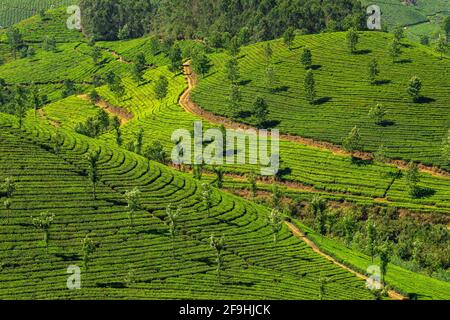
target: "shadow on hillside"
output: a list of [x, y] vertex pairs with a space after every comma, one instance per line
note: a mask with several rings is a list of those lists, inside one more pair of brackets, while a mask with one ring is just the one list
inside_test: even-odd
[[383, 127], [387, 127], [395, 125], [395, 121], [389, 120], [384, 120], [380, 122], [379, 125]]
[[361, 50], [356, 50], [354, 53], [354, 54], [359, 55], [364, 55], [372, 53], [372, 50], [367, 49], [363, 49]]
[[419, 199], [424, 198], [430, 197], [436, 194], [436, 190], [433, 189], [428, 187], [416, 187], [414, 191], [414, 197]]
[[61, 258], [64, 261], [76, 261], [82, 258], [80, 256], [79, 254], [73, 254], [75, 253], [70, 254], [66, 253], [55, 253], [55, 257]]
[[351, 163], [358, 166], [365, 166], [373, 164], [373, 159], [362, 159], [358, 157], [354, 156], [352, 156], [351, 159]]
[[251, 117], [252, 113], [249, 111], [241, 111], [237, 113], [237, 118], [240, 119], [238, 118], [245, 119]]
[[321, 66], [323, 65], [312, 65], [311, 68], [313, 70], [317, 70], [323, 67]]
[[419, 97], [416, 102], [419, 103], [427, 104], [430, 103], [437, 101], [433, 98], [427, 97], [422, 97], [424, 96], [420, 97]]
[[394, 63], [403, 64], [412, 63], [413, 61], [412, 59], [408, 58], [409, 59], [404, 59], [398, 60]]
[[268, 120], [262, 123], [262, 128], [266, 129], [270, 129], [274, 128], [280, 124], [281, 122], [278, 120]]
[[241, 80], [239, 83], [239, 85], [244, 86], [252, 82], [252, 80], [248, 79], [246, 80]]
[[227, 285], [238, 286], [253, 287], [255, 284], [253, 282], [235, 281], [227, 281], [225, 282], [221, 282], [221, 285]]
[[376, 85], [384, 85], [389, 84], [393, 81], [386, 79], [380, 79], [382, 80], [377, 80], [373, 82], [375, 86]]
[[288, 86], [282, 86], [278, 87], [272, 90], [273, 93], [287, 92], [288, 91], [290, 87]]
[[323, 97], [316, 100], [314, 102], [315, 105], [321, 105], [328, 102], [332, 100], [332, 98], [327, 96], [328, 97]]

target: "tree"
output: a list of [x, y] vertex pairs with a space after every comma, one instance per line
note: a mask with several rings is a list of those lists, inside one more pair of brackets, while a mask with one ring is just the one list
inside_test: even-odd
[[224, 173], [223, 169], [219, 167], [220, 168], [214, 168], [214, 173], [216, 174], [216, 178], [215, 183], [217, 188], [221, 189], [223, 187]]
[[116, 142], [118, 146], [121, 146], [123, 142], [121, 130], [120, 126], [122, 125], [118, 116], [114, 116], [112, 119], [111, 124], [112, 127], [115, 132], [116, 136]]
[[401, 55], [401, 47], [399, 41], [395, 39], [393, 39], [389, 48], [389, 54], [392, 58], [393, 62], [395, 63], [397, 58]]
[[232, 114], [234, 118], [238, 118], [240, 114], [241, 110], [241, 102], [242, 100], [241, 93], [239, 85], [233, 84], [231, 87], [231, 92], [229, 98], [230, 107], [232, 111]]
[[378, 64], [376, 59], [372, 59], [369, 64], [368, 67], [368, 77], [371, 84], [374, 84], [377, 76], [378, 76], [380, 72], [379, 69]]
[[143, 140], [144, 136], [144, 130], [141, 128], [140, 127], [136, 135], [135, 153], [140, 154], [142, 153]]
[[216, 254], [216, 259], [217, 267], [216, 269], [217, 273], [218, 281], [220, 281], [220, 273], [223, 267], [224, 260], [223, 257], [223, 252], [225, 248], [225, 239], [223, 234], [221, 238], [217, 238], [212, 234], [210, 238], [210, 247], [214, 249]]
[[55, 216], [54, 213], [44, 212], [42, 212], [39, 217], [33, 218], [32, 219], [32, 225], [37, 229], [41, 230], [43, 233], [43, 239], [45, 243], [46, 247], [48, 247], [48, 242], [49, 230]]
[[252, 195], [252, 198], [255, 199], [257, 194], [257, 189], [258, 191], [257, 184], [256, 175], [254, 171], [251, 171], [247, 178], [248, 179], [250, 191]]
[[235, 57], [239, 54], [240, 50], [240, 46], [239, 39], [235, 36], [230, 40], [229, 47], [229, 51], [231, 56]]
[[14, 90], [13, 94], [14, 108], [14, 114], [18, 117], [19, 121], [19, 128], [21, 128], [23, 123], [23, 119], [24, 119], [26, 115], [27, 105], [27, 96], [25, 88], [23, 86], [17, 85]]
[[228, 79], [230, 80], [232, 84], [237, 84], [237, 81], [238, 83], [240, 77], [239, 73], [238, 62], [236, 58], [232, 58], [226, 62], [226, 71]]
[[202, 179], [203, 167], [203, 163], [201, 164], [194, 164], [193, 169], [193, 175], [195, 179], [201, 181]]
[[293, 27], [288, 27], [285, 31], [283, 35], [283, 39], [284, 43], [288, 46], [289, 49], [291, 49], [291, 47], [295, 38], [295, 31]]
[[355, 29], [353, 28], [352, 28], [348, 30], [346, 35], [347, 45], [349, 50], [352, 54], [356, 52], [356, 47], [359, 41], [359, 36]]
[[420, 42], [422, 45], [429, 46], [430, 42], [430, 37], [426, 35], [421, 35], [420, 38]]
[[380, 260], [380, 271], [381, 281], [382, 285], [385, 285], [385, 278], [387, 273], [388, 265], [390, 261], [391, 251], [389, 246], [387, 243], [383, 243], [382, 245], [378, 247], [378, 253]]
[[88, 270], [89, 264], [91, 256], [95, 251], [97, 247], [93, 240], [90, 239], [88, 235], [86, 235], [82, 242], [83, 259], [83, 263], [86, 270], [87, 272]]
[[23, 44], [22, 36], [19, 30], [15, 27], [9, 27], [6, 34], [8, 44], [11, 51], [14, 59], [16, 59], [17, 55], [17, 52]]
[[124, 196], [126, 201], [127, 201], [128, 206], [127, 207], [129, 211], [128, 210], [128, 215], [130, 223], [130, 227], [134, 227], [134, 217], [135, 213], [139, 210], [140, 202], [140, 198], [141, 192], [138, 187], [135, 187], [134, 189], [130, 191], [126, 191]]
[[440, 59], [442, 60], [444, 54], [446, 53], [447, 49], [447, 39], [443, 36], [441, 35], [440, 34], [436, 44], [436, 50], [439, 54], [440, 52]]
[[61, 151], [62, 147], [64, 143], [64, 139], [60, 132], [58, 130], [56, 133], [52, 135], [51, 140], [51, 141], [53, 145], [53, 150], [55, 154], [59, 154]]
[[145, 55], [143, 52], [139, 52], [136, 57], [135, 64], [141, 70], [145, 70], [147, 66], [147, 63]]
[[310, 205], [309, 210], [312, 215], [313, 215], [314, 219], [314, 223], [317, 231], [323, 236], [326, 232], [326, 217], [327, 217], [326, 213], [328, 206], [328, 204], [326, 200], [319, 196], [315, 195], [312, 199]]
[[101, 49], [98, 47], [94, 46], [94, 48], [93, 46], [90, 52], [90, 55], [92, 59], [94, 64], [97, 65], [102, 57]]
[[415, 197], [417, 196], [418, 188], [417, 186], [420, 181], [420, 179], [419, 170], [417, 165], [415, 162], [411, 161], [408, 165], [406, 175], [406, 179], [409, 191], [409, 193], [411, 197]]
[[157, 81], [155, 85], [155, 94], [157, 98], [157, 99], [161, 100], [165, 98], [167, 96], [168, 92], [168, 87], [169, 83], [167, 79], [164, 75], [161, 75]]
[[398, 26], [394, 29], [393, 33], [394, 35], [394, 39], [398, 41], [398, 42], [402, 42], [401, 41], [404, 37], [404, 31], [403, 27], [399, 26]]
[[267, 43], [264, 48], [264, 54], [266, 61], [267, 64], [270, 64], [272, 59], [273, 54], [273, 50], [270, 43]]
[[35, 112], [35, 117], [37, 116], [37, 112], [44, 102], [43, 99], [39, 93], [39, 90], [37, 86], [33, 84], [31, 86], [30, 93], [30, 97], [31, 103]]
[[272, 186], [272, 198], [271, 202], [272, 207], [276, 209], [281, 211], [282, 210], [282, 206], [283, 192], [276, 183], [273, 183]]
[[46, 36], [43, 38], [42, 45], [42, 49], [46, 51], [56, 52], [57, 51], [56, 40], [53, 36]]
[[310, 69], [312, 65], [312, 54], [311, 50], [307, 47], [306, 46], [303, 50], [301, 57], [301, 59], [300, 59], [302, 64], [305, 68], [306, 69]]
[[120, 40], [124, 40], [130, 37], [131, 32], [130, 28], [128, 24], [126, 24], [121, 28], [120, 28], [118, 32], [117, 37]]
[[277, 83], [277, 79], [275, 73], [274, 67], [270, 65], [270, 66], [267, 67], [266, 72], [266, 86], [269, 92], [274, 92], [276, 91]]
[[447, 38], [450, 38], [450, 16], [448, 16], [443, 20], [443, 24], [442, 27], [444, 31]]
[[261, 128], [266, 121], [269, 113], [268, 106], [265, 100], [261, 97], [257, 97], [253, 105], [253, 113], [255, 120], [256, 118], [257, 126]]
[[343, 144], [344, 149], [352, 154], [353, 157], [354, 153], [354, 152], [359, 150], [362, 148], [361, 141], [361, 136], [359, 130], [360, 129], [357, 126], [353, 127], [348, 136], [344, 139]]
[[450, 164], [450, 129], [449, 129], [444, 137], [444, 138], [442, 142], [442, 155], [443, 165], [445, 166], [449, 166]]
[[9, 219], [11, 213], [10, 210], [12, 203], [12, 202], [10, 198], [8, 198], [4, 200], [3, 204], [7, 213], [7, 217], [6, 220], [8, 223]]
[[169, 54], [170, 66], [170, 70], [173, 72], [178, 72], [181, 66], [183, 61], [182, 54], [181, 50], [178, 44], [174, 44], [171, 49]]
[[132, 74], [133, 78], [138, 85], [139, 86], [142, 81], [143, 83], [144, 77], [143, 79], [144, 74], [143, 70], [139, 68], [140, 67], [136, 64], [134, 64], [132, 68]]
[[166, 213], [167, 219], [165, 223], [168, 225], [170, 234], [172, 239], [172, 243], [173, 255], [175, 251], [175, 238], [177, 229], [177, 225], [179, 214], [180, 216], [181, 208], [179, 207], [178, 206], [177, 210], [173, 210], [171, 204], [169, 204], [166, 208]]
[[320, 276], [319, 279], [319, 300], [323, 300], [325, 298], [326, 292], [326, 285], [329, 281], [330, 283], [330, 279], [327, 277]]
[[383, 124], [384, 120], [385, 115], [386, 117], [387, 112], [385, 108], [382, 104], [376, 104], [376, 105], [372, 107], [369, 111], [369, 116], [374, 120], [375, 124], [379, 125]]
[[207, 212], [207, 217], [209, 218], [211, 213], [212, 203], [212, 190], [210, 184], [206, 183], [203, 183], [202, 186], [202, 190], [201, 197], [204, 204], [206, 208]]
[[376, 161], [382, 163], [384, 163], [387, 159], [387, 154], [386, 156], [387, 151], [385, 146], [383, 145], [385, 144], [380, 144], [379, 148], [377, 150], [374, 155], [375, 162]]
[[88, 153], [85, 157], [86, 161], [88, 162], [89, 168], [88, 174], [93, 188], [92, 192], [94, 202], [96, 199], [96, 187], [99, 180], [98, 167], [98, 163], [100, 155], [100, 150], [95, 150], [97, 151], [92, 151]]
[[192, 60], [192, 68], [194, 72], [202, 76], [203, 76], [208, 72], [210, 65], [210, 61], [204, 52], [196, 52], [195, 53]]
[[76, 92], [75, 85], [73, 81], [69, 79], [65, 79], [63, 82], [63, 90], [61, 95], [63, 99], [69, 96], [74, 94]]
[[1, 186], [1, 189], [3, 189], [5, 194], [8, 199], [11, 199], [15, 191], [17, 190], [16, 185], [12, 177], [6, 177], [4, 181]]
[[412, 98], [414, 102], [418, 102], [420, 99], [420, 92], [422, 88], [422, 83], [419, 77], [415, 76], [413, 76], [410, 80], [407, 88], [407, 92]]
[[307, 100], [310, 104], [314, 104], [316, 96], [315, 85], [314, 75], [312, 70], [310, 69], [309, 69], [306, 74], [304, 82], [305, 90], [305, 96]]
[[283, 223], [283, 219], [282, 214], [279, 210], [275, 209], [273, 209], [269, 215], [268, 218], [268, 223], [270, 226], [272, 230], [273, 235], [274, 243], [277, 243], [278, 239], [278, 235], [282, 228]]
[[147, 147], [146, 151], [144, 152], [144, 156], [150, 160], [158, 162], [163, 164], [167, 164], [169, 161], [169, 157], [167, 153], [165, 151], [160, 141], [154, 141], [151, 145]]
[[367, 246], [367, 250], [371, 258], [372, 264], [376, 253], [376, 248], [377, 232], [375, 223], [371, 220], [368, 220], [366, 223]]

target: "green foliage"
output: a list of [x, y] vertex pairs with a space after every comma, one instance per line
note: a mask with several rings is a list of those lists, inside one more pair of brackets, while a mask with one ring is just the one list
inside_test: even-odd
[[157, 98], [157, 99], [161, 100], [165, 98], [166, 97], [168, 93], [168, 89], [169, 83], [167, 78], [163, 75], [161, 75], [155, 85], [155, 94]]
[[288, 27], [285, 31], [283, 35], [283, 39], [285, 44], [286, 44], [290, 49], [295, 38], [295, 31], [293, 27]]
[[55, 217], [55, 213], [43, 212], [39, 216], [34, 218], [32, 216], [32, 225], [37, 229], [41, 230], [43, 233], [43, 239], [45, 243], [46, 247], [48, 247], [48, 240], [49, 230], [52, 223]]
[[380, 72], [378, 64], [376, 59], [372, 59], [369, 64], [368, 67], [368, 76], [370, 83], [374, 84], [377, 76], [378, 76]]
[[343, 147], [344, 147], [346, 151], [350, 152], [353, 154], [354, 152], [362, 149], [361, 138], [360, 131], [359, 133], [359, 129], [357, 126], [353, 127], [348, 136], [344, 139], [343, 143]]
[[413, 76], [408, 83], [407, 92], [412, 98], [414, 102], [418, 102], [421, 96], [420, 97], [420, 93], [422, 88], [422, 82], [420, 78], [416, 76]]
[[306, 74], [304, 82], [305, 94], [305, 96], [307, 100], [310, 104], [314, 104], [316, 96], [316, 91], [315, 86], [316, 88], [313, 71], [309, 69]]
[[272, 230], [273, 235], [274, 243], [277, 243], [278, 239], [278, 235], [282, 228], [284, 219], [283, 218], [282, 214], [279, 210], [275, 209], [273, 209], [269, 215], [268, 218], [268, 223], [270, 226]]
[[231, 59], [227, 61], [226, 66], [227, 76], [229, 80], [230, 80], [232, 84], [237, 84], [239, 80], [240, 77], [239, 72], [238, 60], [235, 58], [231, 58]]
[[353, 28], [352, 28], [346, 33], [347, 46], [349, 50], [352, 54], [356, 52], [356, 47], [359, 41], [359, 36], [355, 29]]
[[311, 50], [307, 47], [305, 47], [302, 52], [301, 58], [300, 60], [303, 66], [307, 69], [311, 68], [312, 64], [312, 54]]
[[267, 118], [269, 114], [268, 106], [264, 98], [260, 97], [257, 97], [253, 105], [253, 109], [252, 112], [257, 122], [258, 127], [262, 127], [267, 120]]
[[418, 195], [418, 186], [417, 186], [420, 181], [420, 177], [418, 167], [416, 163], [411, 161], [408, 165], [407, 171], [406, 172], [406, 176], [405, 176], [411, 197], [417, 197]]
[[371, 108], [369, 112], [369, 116], [373, 119], [375, 123], [379, 125], [383, 124], [385, 116], [386, 116], [387, 112], [385, 108], [382, 104], [377, 104]]
[[110, 129], [110, 121], [108, 113], [104, 109], [99, 109], [95, 117], [88, 117], [84, 123], [78, 123], [75, 127], [76, 132], [87, 136], [95, 138], [106, 132]]
[[169, 156], [165, 151], [160, 141], [154, 141], [151, 145], [147, 147], [144, 153], [144, 156], [151, 160], [164, 164], [168, 164], [169, 162]]
[[134, 217], [136, 213], [139, 209], [141, 201], [141, 192], [137, 186], [130, 191], [126, 191], [124, 197], [127, 203], [129, 222], [130, 220], [130, 226], [134, 228]]
[[96, 250], [97, 246], [93, 240], [87, 235], [86, 236], [82, 242], [83, 261], [86, 271], [90, 270], [89, 269], [89, 263], [91, 260], [91, 256]]

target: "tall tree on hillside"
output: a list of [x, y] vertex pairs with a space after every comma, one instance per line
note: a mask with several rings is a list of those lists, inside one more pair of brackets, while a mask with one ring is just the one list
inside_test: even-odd
[[376, 104], [375, 106], [371, 108], [369, 112], [369, 116], [374, 120], [375, 124], [379, 125], [383, 124], [384, 120], [385, 115], [386, 117], [387, 112], [385, 108], [382, 104]]
[[203, 76], [208, 72], [210, 65], [210, 61], [208, 57], [207, 57], [205, 53], [200, 51], [201, 52], [195, 52], [192, 59], [192, 68], [194, 72], [202, 76]]
[[228, 60], [225, 66], [228, 79], [230, 80], [232, 84], [237, 84], [239, 80], [240, 77], [239, 72], [238, 61], [236, 58], [232, 58]]
[[266, 60], [266, 63], [269, 64], [271, 63], [273, 55], [273, 50], [269, 41], [264, 47], [264, 56]]
[[13, 92], [14, 110], [15, 115], [18, 117], [19, 121], [19, 128], [21, 128], [23, 123], [23, 119], [25, 118], [26, 114], [28, 100], [27, 95], [26, 89], [22, 86], [18, 85], [14, 88]]
[[269, 113], [267, 102], [261, 97], [257, 97], [253, 105], [253, 112], [252, 112], [255, 119], [258, 127], [263, 127], [264, 123], [267, 121], [267, 117]]
[[295, 38], [295, 31], [293, 27], [288, 27], [285, 31], [283, 35], [283, 39], [284, 43], [288, 46], [289, 49], [291, 49], [291, 47]]
[[6, 218], [6, 222], [9, 223], [10, 215], [11, 217], [11, 212], [12, 200], [8, 198], [7, 198], [3, 201], [3, 205], [5, 208], [5, 210], [7, 214]]
[[89, 268], [89, 263], [91, 259], [91, 255], [96, 251], [97, 246], [94, 241], [90, 239], [90, 238], [87, 234], [83, 241], [82, 241], [83, 261], [84, 267], [87, 272]]
[[272, 186], [272, 196], [271, 203], [272, 207], [280, 211], [283, 209], [283, 205], [282, 200], [283, 202], [283, 192], [278, 185], [279, 184], [273, 183]]
[[240, 50], [240, 46], [239, 39], [235, 36], [230, 40], [229, 47], [229, 52], [232, 57], [235, 57], [239, 55]]
[[157, 99], [161, 100], [165, 98], [166, 97], [168, 93], [168, 89], [169, 83], [167, 77], [166, 77], [163, 75], [161, 75], [157, 81], [155, 85], [155, 94], [157, 98]]
[[420, 176], [418, 167], [416, 163], [412, 161], [408, 164], [408, 167], [405, 176], [409, 191], [409, 193], [411, 197], [415, 197], [417, 196], [418, 188], [418, 184], [420, 181]]
[[32, 225], [37, 229], [41, 230], [43, 233], [43, 239], [45, 243], [46, 247], [48, 247], [48, 242], [49, 230], [55, 216], [54, 213], [44, 212], [42, 212], [39, 217], [33, 218], [32, 216]]
[[98, 65], [100, 60], [102, 57], [102, 53], [100, 48], [96, 46], [93, 46], [90, 51], [89, 54], [92, 59], [93, 63], [96, 65]]
[[416, 76], [413, 76], [408, 83], [407, 92], [412, 98], [414, 102], [418, 102], [420, 99], [420, 92], [422, 88], [422, 83], [420, 78]]
[[362, 149], [361, 138], [360, 131], [359, 133], [359, 129], [357, 126], [353, 127], [349, 134], [343, 141], [343, 146], [345, 150], [349, 152], [350, 152], [353, 157], [355, 152]]
[[145, 70], [147, 67], [147, 61], [144, 53], [143, 52], [139, 52], [136, 57], [135, 64], [136, 65], [137, 65], [140, 70]]
[[393, 62], [395, 63], [397, 58], [401, 55], [401, 46], [398, 40], [394, 39], [393, 40], [389, 48], [389, 54], [392, 58]]
[[326, 230], [327, 212], [328, 204], [326, 200], [319, 196], [315, 195], [312, 199], [309, 208], [310, 213], [311, 213], [314, 218], [314, 222], [316, 230], [322, 235], [326, 234]]
[[254, 171], [251, 171], [249, 175], [248, 173], [247, 179], [249, 183], [249, 188], [253, 199], [255, 199], [258, 191], [256, 175]]
[[39, 109], [43, 104], [44, 103], [43, 98], [39, 93], [39, 89], [36, 85], [32, 84], [30, 90], [29, 88], [30, 94], [31, 105], [33, 106], [35, 117], [37, 117], [37, 113]]
[[54, 36], [46, 36], [43, 38], [42, 45], [42, 49], [46, 51], [52, 52], [56, 52], [57, 50], [57, 45], [56, 40]]
[[126, 201], [127, 201], [128, 206], [127, 207], [129, 211], [128, 210], [128, 215], [130, 223], [130, 227], [134, 227], [134, 217], [135, 213], [139, 210], [141, 192], [138, 187], [135, 187], [134, 189], [130, 191], [126, 191], [124, 196]]
[[447, 39], [450, 39], [450, 16], [446, 16], [442, 23], [442, 28], [446, 35]]
[[144, 135], [144, 130], [141, 128], [139, 128], [138, 133], [137, 131], [136, 135], [135, 152], [138, 154], [142, 154], [143, 141]]
[[356, 47], [359, 41], [359, 36], [357, 32], [354, 28], [352, 28], [347, 32], [346, 36], [347, 44], [349, 50], [352, 54], [356, 52]]
[[85, 157], [86, 161], [87, 161], [89, 166], [88, 170], [88, 174], [93, 188], [92, 192], [94, 202], [96, 199], [96, 187], [99, 181], [98, 164], [99, 159], [100, 155], [100, 150], [95, 150], [97, 151], [92, 151], [88, 153]]
[[402, 42], [401, 41], [404, 37], [404, 30], [402, 26], [398, 26], [394, 29], [393, 33], [394, 35], [394, 39], [398, 41], [398, 42]]
[[282, 228], [283, 222], [283, 218], [282, 214], [279, 210], [275, 209], [274, 208], [268, 216], [267, 220], [272, 230], [274, 243], [277, 243], [278, 239], [278, 235]]
[[371, 84], [374, 84], [377, 76], [379, 75], [380, 71], [378, 65], [378, 63], [376, 59], [372, 59], [369, 63], [368, 68], [368, 77]]
[[216, 175], [215, 186], [219, 189], [221, 189], [223, 187], [224, 177], [224, 172], [222, 168], [218, 167], [219, 168], [214, 168], [214, 170], [213, 170]]
[[269, 65], [266, 69], [265, 77], [266, 79], [266, 87], [268, 91], [272, 92], [272, 93], [276, 91], [277, 85], [277, 80], [274, 67], [271, 65]]
[[143, 82], [144, 78], [143, 79], [144, 74], [143, 70], [136, 64], [134, 64], [132, 68], [132, 75], [134, 80], [138, 85], [138, 86]]
[[376, 253], [376, 249], [377, 231], [375, 223], [371, 220], [369, 218], [366, 223], [366, 227], [365, 229], [367, 237], [367, 250], [371, 258], [372, 264]]
[[207, 217], [209, 218], [211, 214], [212, 202], [212, 192], [211, 185], [208, 183], [203, 183], [202, 186], [201, 198], [204, 204], [207, 211]]
[[6, 34], [8, 44], [11, 51], [14, 59], [16, 59], [18, 50], [20, 49], [23, 44], [23, 41], [22, 36], [19, 30], [15, 27], [9, 27]]
[[302, 52], [301, 59], [300, 59], [302, 64], [305, 68], [306, 69], [310, 69], [312, 65], [312, 54], [311, 50], [307, 47], [305, 47]]
[[121, 146], [123, 142], [121, 130], [120, 126], [122, 125], [118, 116], [114, 116], [111, 121], [111, 126], [115, 133], [116, 137], [116, 142], [118, 146]]
[[309, 69], [306, 74], [304, 82], [305, 92], [305, 96], [307, 100], [310, 104], [314, 104], [316, 96], [315, 83], [313, 71]]
[[230, 107], [232, 111], [232, 115], [236, 120], [239, 116], [241, 111], [241, 102], [242, 100], [240, 88], [238, 85], [233, 84], [231, 87], [231, 92], [229, 98]]
[[176, 43], [175, 43], [170, 50], [169, 54], [170, 64], [170, 70], [173, 72], [178, 72], [180, 69], [182, 65], [183, 61], [182, 52], [178, 44]]
[[439, 54], [440, 52], [440, 58], [442, 61], [443, 56], [447, 51], [448, 49], [447, 40], [445, 36], [439, 35], [439, 37], [436, 44], [436, 50]]
[[1, 185], [0, 187], [4, 192], [6, 196], [6, 198], [3, 203], [8, 214], [8, 216], [7, 220], [9, 220], [9, 213], [12, 201], [13, 194], [15, 193], [16, 189], [16, 185], [12, 177], [7, 177]]
[[381, 283], [385, 286], [386, 282], [385, 283], [385, 278], [387, 273], [388, 267], [391, 257], [391, 250], [388, 244], [384, 242], [384, 244], [378, 247], [378, 253], [380, 260]]
[[179, 207], [175, 210], [172, 209], [172, 205], [170, 203], [166, 208], [166, 215], [167, 219], [165, 223], [168, 225], [170, 234], [172, 239], [172, 248], [173, 256], [175, 253], [175, 238], [177, 230], [178, 224], [178, 219], [180, 215], [181, 211], [181, 207]]
[[216, 258], [217, 270], [216, 268], [218, 280], [220, 283], [220, 273], [223, 267], [224, 260], [223, 257], [223, 252], [225, 248], [225, 239], [223, 234], [221, 238], [217, 238], [212, 234], [210, 238], [210, 247], [214, 249], [216, 254]]
[[59, 154], [61, 151], [62, 147], [64, 143], [64, 139], [60, 132], [58, 130], [56, 133], [52, 135], [51, 141], [53, 145], [53, 150], [55, 154]]

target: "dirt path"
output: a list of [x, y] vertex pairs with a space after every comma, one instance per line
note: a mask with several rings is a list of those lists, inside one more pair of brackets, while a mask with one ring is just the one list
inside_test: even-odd
[[[255, 129], [254, 127], [233, 121], [228, 118], [216, 115], [211, 112], [204, 110], [190, 99], [191, 92], [195, 87], [197, 83], [197, 77], [192, 70], [189, 61], [183, 67], [187, 78], [188, 86], [184, 93], [181, 96], [179, 102], [182, 107], [188, 112], [198, 116], [212, 123], [221, 124], [230, 129]], [[319, 141], [294, 135], [280, 134], [280, 139], [297, 143], [318, 149], [329, 151], [337, 155], [351, 156], [351, 154], [346, 151], [340, 146], [331, 143]], [[443, 177], [450, 177], [450, 173], [436, 167], [419, 164], [420, 171], [436, 176]], [[388, 163], [393, 165], [400, 169], [406, 169], [408, 166], [408, 162], [400, 160], [389, 160]], [[365, 152], [358, 152], [353, 155], [366, 160], [373, 159], [373, 154]]]
[[[367, 276], [356, 271], [350, 268], [339, 262], [335, 259], [322, 251], [320, 249], [315, 243], [306, 237], [302, 231], [293, 224], [289, 222], [285, 221], [285, 223], [293, 234], [295, 236], [305, 242], [315, 252], [338, 266], [355, 275], [360, 279], [367, 280], [368, 278]], [[388, 290], [388, 294], [391, 299], [398, 300], [407, 300], [408, 298], [404, 296], [393, 290]]]
[[[95, 105], [103, 109], [110, 114], [116, 116], [120, 119], [122, 125], [126, 123], [134, 118], [134, 115], [130, 112], [127, 111], [122, 108], [114, 106], [108, 103], [107, 101], [100, 99]], [[90, 101], [89, 97], [85, 94], [83, 95], [79, 95], [78, 98], [88, 101]]]
[[46, 115], [44, 110], [42, 109], [38, 109], [38, 113], [41, 118], [49, 122], [52, 126], [56, 128], [60, 128], [61, 127], [61, 123], [57, 121], [49, 119]]

